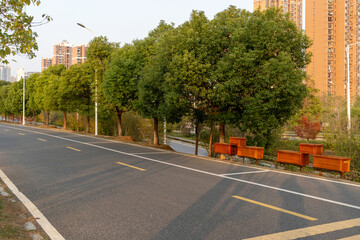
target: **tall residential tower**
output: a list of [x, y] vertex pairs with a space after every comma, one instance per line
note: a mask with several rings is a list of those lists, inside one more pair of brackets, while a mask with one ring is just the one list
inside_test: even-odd
[[291, 18], [296, 24], [299, 29], [302, 29], [302, 25], [303, 19], [302, 15], [303, 9], [303, 0], [254, 0], [254, 10], [257, 10], [260, 6], [260, 10], [265, 10], [271, 7], [274, 7], [283, 8], [283, 9], [285, 13], [289, 13]]
[[41, 71], [45, 71], [48, 67], [53, 65], [64, 64], [66, 68], [68, 68], [72, 65], [85, 62], [87, 58], [86, 57], [86, 53], [88, 48], [88, 44], [85, 44], [77, 46], [70, 45], [68, 41], [63, 41], [59, 44], [57, 44], [53, 46], [53, 57], [51, 58], [42, 58], [41, 61]]
[[[360, 41], [360, 2], [356, 0], [306, 0], [306, 33], [313, 41], [313, 45], [309, 50], [313, 52], [312, 62], [306, 69], [309, 76], [314, 80], [315, 88], [319, 89], [322, 94], [330, 94], [334, 96], [346, 96], [347, 64], [348, 64], [345, 50], [346, 46]], [[360, 63], [360, 45], [353, 45], [350, 49], [350, 97], [360, 96], [360, 73], [359, 69]]]

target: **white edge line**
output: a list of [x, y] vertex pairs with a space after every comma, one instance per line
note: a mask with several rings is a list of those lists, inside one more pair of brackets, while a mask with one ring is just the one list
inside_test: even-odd
[[257, 173], [261, 173], [268, 172], [271, 170], [263, 170], [259, 171], [255, 171], [245, 172], [232, 173], [224, 174], [219, 174], [223, 176], [239, 175], [248, 174]]
[[0, 176], [1, 178], [7, 186], [12, 192], [25, 206], [33, 216], [42, 228], [48, 235], [52, 240], [65, 240], [63, 236], [59, 233], [47, 219], [33, 203], [22, 193], [19, 190], [5, 174], [0, 168]]
[[64, 140], [98, 148], [109, 151], [119, 153], [125, 155], [131, 156], [150, 161], [179, 168], [188, 170], [212, 176], [244, 183], [261, 187], [271, 189], [296, 195], [313, 199], [334, 204], [360, 210], [360, 206], [353, 205], [345, 203], [332, 200], [301, 193], [293, 191], [280, 188], [267, 185], [249, 181], [230, 177], [217, 174], [196, 169], [179, 165], [158, 160], [142, 156], [138, 156], [134, 154], [124, 152], [108, 148], [92, 144], [86, 143], [71, 139], [68, 139], [54, 135], [28, 130], [22, 130], [34, 133], [52, 137]]
[[[208, 157], [200, 156], [196, 156], [196, 155], [172, 151], [145, 146], [132, 143], [117, 141], [109, 139], [106, 139], [100, 138], [106, 141], [123, 144], [150, 149], [154, 149], [158, 151], [177, 154], [193, 158], [207, 160], [205, 161], [210, 161], [224, 164], [249, 168], [256, 169], [261, 169], [263, 168], [252, 166], [244, 165], [240, 165], [227, 162]], [[338, 181], [316, 177], [309, 176], [293, 173], [285, 172], [278, 170], [269, 169], [268, 171], [270, 172], [288, 175], [305, 178], [312, 179], [319, 181], [329, 182], [334, 183], [351, 186], [360, 188], [360, 184], [349, 183], [347, 182]], [[99, 139], [99, 137], [84, 135], [77, 133], [69, 132], [69, 134], [71, 134], [84, 137], [96, 139]], [[28, 131], [30, 130], [26, 130], [19, 128], [4, 126], [3, 124], [3, 127], [8, 128], [10, 128], [18, 130]], [[33, 126], [21, 126], [19, 127], [32, 128], [38, 130], [38, 128]], [[59, 132], [53, 129], [43, 129], [45, 130], [55, 132]], [[13, 126], [17, 126], [10, 123], [6, 123]], [[34, 133], [39, 133], [43, 134], [40, 132], [36, 132]]]
[[154, 154], [170, 154], [173, 152], [144, 152], [142, 153], [134, 153], [132, 154], [139, 155]]

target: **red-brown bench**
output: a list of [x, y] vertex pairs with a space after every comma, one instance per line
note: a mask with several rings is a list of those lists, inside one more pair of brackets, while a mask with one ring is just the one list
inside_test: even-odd
[[277, 163], [291, 164], [294, 165], [300, 166], [300, 172], [302, 168], [303, 167], [309, 164], [309, 154], [306, 154], [298, 152], [282, 150], [278, 150], [277, 153]]
[[333, 170], [336, 171], [340, 172], [340, 177], [342, 178], [343, 177], [343, 173], [351, 171], [350, 170], [350, 164], [351, 160], [349, 157], [329, 156], [317, 155], [313, 155], [313, 167], [319, 169], [320, 169], [320, 176], [321, 174], [321, 169]]
[[263, 159], [264, 149], [263, 147], [244, 146], [243, 146], [238, 146], [237, 151], [237, 155], [241, 157], [247, 157], [252, 158], [256, 160], [256, 164], [258, 164], [258, 160], [261, 159]]
[[234, 145], [238, 146], [236, 147], [242, 146], [246, 146], [246, 140], [247, 140], [246, 138], [234, 137], [229, 137], [229, 144]]
[[225, 154], [231, 156], [232, 156], [236, 155], [237, 151], [237, 147], [238, 146], [225, 143], [214, 143], [214, 152], [221, 154]]
[[314, 144], [300, 143], [299, 145], [300, 149], [299, 152], [302, 153], [311, 154], [322, 155], [323, 153], [323, 145], [321, 144]]

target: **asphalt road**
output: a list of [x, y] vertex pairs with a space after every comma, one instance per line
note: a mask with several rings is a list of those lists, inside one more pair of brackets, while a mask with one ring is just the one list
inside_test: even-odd
[[360, 239], [360, 185], [339, 180], [321, 178], [311, 175], [300, 175], [251, 166], [239, 166], [204, 158], [87, 136], [54, 130], [25, 127], [0, 123], [0, 168], [18, 188], [42, 213], [65, 239], [83, 240], [100, 239], [244, 239], [252, 238], [261, 239]]

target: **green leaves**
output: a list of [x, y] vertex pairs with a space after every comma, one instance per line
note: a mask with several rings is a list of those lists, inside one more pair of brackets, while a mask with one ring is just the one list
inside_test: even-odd
[[24, 6], [27, 5], [33, 4], [38, 6], [41, 2], [37, 0], [21, 0], [17, 1], [9, 0], [4, 0], [0, 2], [1, 13], [0, 18], [1, 25], [0, 26], [0, 62], [5, 63], [9, 63], [5, 58], [9, 55], [23, 54], [30, 58], [36, 57], [34, 52], [38, 49], [36, 41], [37, 34], [31, 30], [32, 28], [45, 23], [51, 21], [50, 17], [46, 15], [42, 15], [45, 21], [41, 21], [40, 24], [33, 23], [33, 17], [28, 15], [24, 10]]

